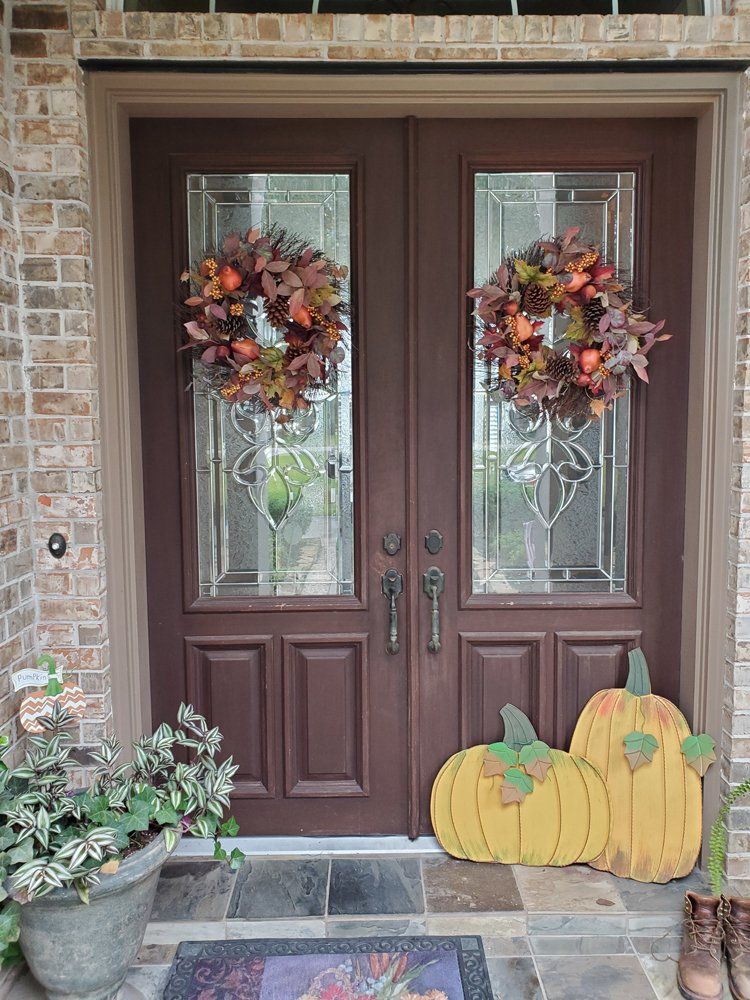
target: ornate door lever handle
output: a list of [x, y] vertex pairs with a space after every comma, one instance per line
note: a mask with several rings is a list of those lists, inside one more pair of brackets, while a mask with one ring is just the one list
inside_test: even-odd
[[423, 590], [432, 601], [431, 614], [431, 638], [428, 644], [428, 651], [435, 653], [441, 650], [440, 628], [439, 595], [444, 592], [445, 580], [444, 572], [435, 566], [427, 568], [423, 576]]
[[393, 655], [397, 654], [400, 648], [398, 637], [398, 623], [396, 601], [403, 591], [403, 577], [396, 569], [392, 568], [385, 571], [381, 579], [382, 594], [389, 600], [389, 636], [386, 646], [386, 652]]

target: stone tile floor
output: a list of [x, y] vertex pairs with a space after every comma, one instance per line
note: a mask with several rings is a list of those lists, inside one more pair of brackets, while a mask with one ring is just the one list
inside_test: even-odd
[[[705, 887], [698, 873], [666, 886], [643, 885], [579, 866], [562, 869], [476, 865], [443, 857], [411, 855], [407, 857], [299, 858], [251, 860], [237, 873], [214, 861], [177, 859], [165, 865], [143, 947], [120, 995], [121, 1000], [157, 1000], [161, 995], [175, 949], [179, 941], [255, 937], [335, 937], [406, 934], [481, 934], [496, 1000], [672, 1000], [679, 997], [675, 984], [675, 966], [684, 889]], [[40, 1000], [42, 994], [27, 972], [22, 972], [4, 995], [10, 1000]]]

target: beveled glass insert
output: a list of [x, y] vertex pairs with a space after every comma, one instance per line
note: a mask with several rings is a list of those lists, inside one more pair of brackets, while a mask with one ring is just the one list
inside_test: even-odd
[[[628, 474], [630, 430], [630, 393], [621, 399], [600, 420], [573, 424], [542, 418], [531, 420], [485, 389], [489, 366], [477, 358], [474, 364], [472, 486], [473, 593], [480, 594], [548, 594], [577, 592], [618, 593], [626, 589], [628, 550]], [[474, 275], [476, 284], [484, 283], [511, 248], [520, 250], [539, 237], [562, 233], [568, 226], [580, 226], [585, 240], [601, 244], [604, 256], [626, 278], [632, 274], [635, 179], [634, 173], [549, 173], [476, 173]], [[547, 340], [560, 348], [565, 321], [555, 316], [544, 325]]]
[[[200, 592], [201, 597], [347, 595], [354, 594], [354, 499], [351, 348], [339, 369], [335, 393], [320, 393], [310, 410], [301, 412], [283, 426], [249, 403], [232, 408], [195, 385], [194, 400]], [[300, 235], [336, 262], [350, 267], [350, 188], [348, 174], [255, 174], [189, 175], [188, 188], [190, 260], [196, 260], [230, 231], [243, 233], [256, 226], [265, 231], [274, 223]], [[271, 345], [281, 338], [260, 313], [257, 324], [261, 342]]]

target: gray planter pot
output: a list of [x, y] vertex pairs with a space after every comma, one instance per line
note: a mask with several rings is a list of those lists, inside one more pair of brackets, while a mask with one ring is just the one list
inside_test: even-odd
[[126, 859], [115, 874], [101, 876], [101, 884], [90, 889], [90, 905], [83, 905], [74, 888], [59, 889], [23, 905], [21, 913], [20, 944], [30, 969], [51, 1000], [109, 1000], [114, 997], [122, 984], [141, 944], [150, 914], [161, 868], [169, 853], [162, 833], [146, 847]]

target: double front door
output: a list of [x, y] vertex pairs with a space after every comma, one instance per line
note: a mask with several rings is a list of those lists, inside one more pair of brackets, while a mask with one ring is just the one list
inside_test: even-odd
[[[132, 130], [134, 203], [152, 711], [154, 722], [173, 717], [180, 700], [188, 700], [220, 727], [239, 766], [233, 810], [245, 834], [407, 834], [429, 833], [429, 788], [440, 765], [456, 748], [500, 738], [498, 711], [509, 700], [530, 715], [542, 739], [565, 747], [580, 708], [594, 691], [624, 681], [628, 649], [643, 644], [658, 692], [678, 701], [679, 691], [694, 131], [685, 120], [568, 121], [556, 119], [427, 119], [299, 120], [136, 121]], [[474, 333], [466, 289], [490, 276], [505, 252], [576, 224], [636, 283], [654, 318], [667, 317], [674, 339], [654, 353], [649, 388], [638, 387], [599, 422], [577, 427], [526, 421], [485, 390], [486, 371], [471, 351]], [[229, 232], [274, 224], [300, 234], [350, 271], [351, 334], [335, 392], [321, 393], [305, 416], [281, 427], [255, 411], [230, 408], [195, 385], [181, 344], [178, 274]]]

